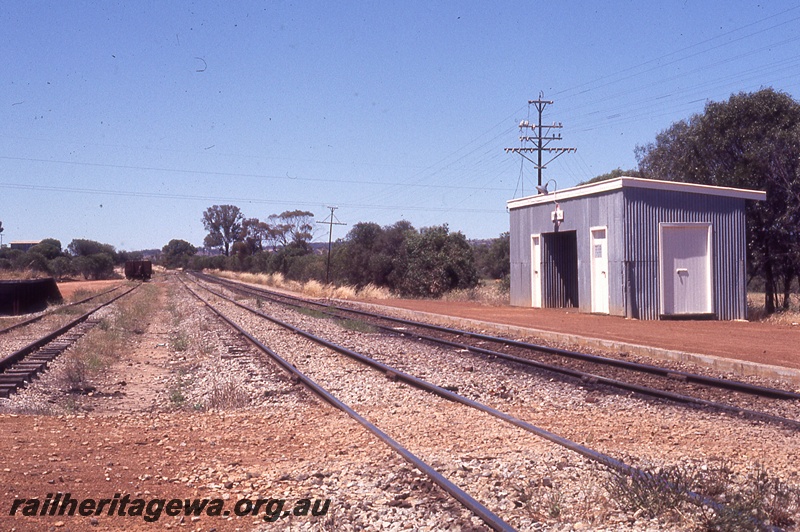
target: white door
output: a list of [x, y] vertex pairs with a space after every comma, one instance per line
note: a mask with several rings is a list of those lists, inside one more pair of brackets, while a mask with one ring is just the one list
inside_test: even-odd
[[531, 235], [531, 306], [537, 308], [542, 308], [541, 285], [541, 276], [540, 272], [541, 264], [541, 240], [540, 235]]
[[591, 311], [597, 313], [609, 313], [609, 307], [608, 256], [607, 235], [607, 227], [590, 228], [591, 237], [590, 239], [591, 251]]
[[711, 251], [711, 225], [706, 223], [688, 223], [686, 224], [660, 224], [660, 235], [661, 314], [666, 315], [695, 314], [704, 314], [713, 313]]

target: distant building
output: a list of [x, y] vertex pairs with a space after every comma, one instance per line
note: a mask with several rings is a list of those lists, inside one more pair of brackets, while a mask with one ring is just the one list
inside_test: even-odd
[[31, 248], [36, 245], [42, 241], [13, 241], [9, 243], [9, 248], [14, 250], [18, 250], [26, 252]]
[[745, 200], [765, 200], [766, 192], [626, 177], [605, 181], [507, 201], [510, 214], [511, 276], [511, 305], [558, 308], [573, 307], [582, 311], [649, 320], [682, 317], [704, 317], [723, 320], [746, 319], [746, 279]]

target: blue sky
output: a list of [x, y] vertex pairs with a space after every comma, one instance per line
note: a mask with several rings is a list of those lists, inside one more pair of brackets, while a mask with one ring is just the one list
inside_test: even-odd
[[[800, 6], [795, 2], [693, 1], [517, 2], [248, 2], [53, 2], [13, 0], [0, 4], [0, 218], [4, 226], [3, 241], [59, 238], [65, 247], [74, 238], [90, 238], [127, 250], [159, 248], [175, 237], [203, 244], [202, 212], [213, 204], [232, 203], [248, 216], [263, 219], [286, 210], [305, 209], [323, 221], [337, 205], [334, 239], [342, 238], [356, 222], [373, 221], [385, 226], [405, 218], [418, 227], [445, 224], [471, 238], [491, 238], [509, 229], [505, 200], [532, 193], [536, 170], [502, 148], [519, 146], [517, 123], [536, 116], [526, 103], [542, 94], [555, 103], [546, 109], [544, 122], [563, 122], [561, 146], [578, 148], [551, 163], [543, 175], [563, 189], [613, 169], [635, 167], [634, 147], [651, 142], [660, 130], [703, 109], [704, 103], [769, 86], [800, 98]], [[327, 226], [318, 225], [317, 240], [327, 241]]]

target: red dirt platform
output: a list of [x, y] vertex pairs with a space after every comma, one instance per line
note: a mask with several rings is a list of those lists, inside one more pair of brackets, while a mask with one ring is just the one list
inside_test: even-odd
[[800, 369], [800, 325], [734, 321], [704, 321], [686, 320], [648, 321], [632, 320], [619, 317], [581, 313], [576, 310], [554, 309], [539, 309], [503, 306], [499, 307], [482, 305], [478, 303], [418, 300], [375, 300], [370, 303], [420, 311], [569, 334], [753, 362]]

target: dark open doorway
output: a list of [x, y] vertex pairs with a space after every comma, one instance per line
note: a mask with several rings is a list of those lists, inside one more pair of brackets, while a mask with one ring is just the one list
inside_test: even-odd
[[577, 231], [565, 231], [563, 232], [542, 234], [542, 300], [545, 307], [555, 308], [578, 307], [578, 270], [577, 247]]

